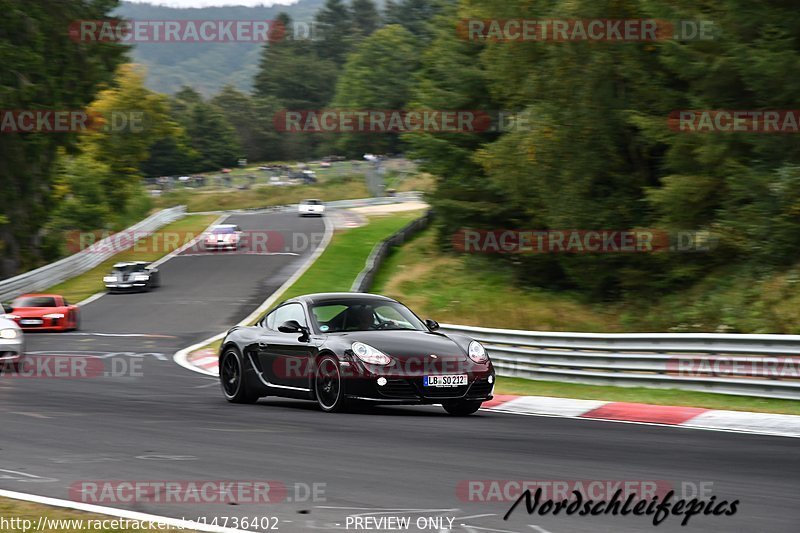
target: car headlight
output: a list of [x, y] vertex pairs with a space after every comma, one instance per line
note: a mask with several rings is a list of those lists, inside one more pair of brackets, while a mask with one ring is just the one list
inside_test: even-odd
[[391, 358], [380, 351], [366, 344], [359, 342], [354, 342], [351, 347], [352, 350], [358, 358], [367, 363], [377, 365], [387, 365], [391, 363]]
[[137, 274], [132, 277], [133, 281], [146, 281], [149, 279], [149, 275], [145, 274]]
[[105, 276], [102, 280], [106, 283], [111, 283], [116, 281], [118, 279], [114, 276]]
[[43, 318], [48, 319], [59, 319], [64, 318], [65, 315], [61, 313], [50, 313], [52, 314], [47, 314], [43, 316]]
[[472, 341], [469, 346], [468, 353], [470, 359], [477, 363], [482, 364], [488, 362], [488, 356], [484, 348], [480, 343], [476, 341]]
[[7, 328], [9, 329], [4, 329], [0, 330], [0, 338], [5, 339], [14, 339], [18, 337], [18, 333], [16, 329]]

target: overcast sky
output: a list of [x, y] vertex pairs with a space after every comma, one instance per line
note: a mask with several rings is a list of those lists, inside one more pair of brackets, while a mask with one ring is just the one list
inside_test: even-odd
[[173, 7], [201, 7], [214, 6], [237, 5], [251, 6], [260, 5], [270, 6], [276, 4], [281, 4], [283, 5], [295, 3], [299, 0], [126, 0], [135, 3], [150, 3], [156, 5], [165, 5]]

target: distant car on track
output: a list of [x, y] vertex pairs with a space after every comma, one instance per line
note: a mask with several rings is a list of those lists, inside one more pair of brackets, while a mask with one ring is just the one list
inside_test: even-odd
[[160, 273], [158, 269], [147, 262], [143, 261], [134, 261], [132, 262], [121, 262], [114, 265], [110, 274], [104, 276], [103, 280], [106, 288], [111, 292], [149, 291], [154, 288], [160, 287]]
[[228, 401], [235, 403], [253, 403], [261, 397], [270, 395], [313, 400], [326, 412], [343, 411], [352, 402], [404, 404], [441, 404], [451, 415], [468, 415], [478, 410], [482, 403], [492, 398], [496, 373], [483, 345], [467, 336], [437, 332], [438, 324], [431, 320], [423, 321], [401, 303], [383, 296], [357, 293], [327, 293], [301, 296], [288, 300], [266, 315], [254, 326], [237, 326], [228, 331], [221, 345], [219, 355], [219, 372], [223, 394]]
[[238, 225], [230, 224], [221, 224], [213, 227], [206, 235], [204, 241], [206, 249], [229, 249], [236, 250], [240, 247], [242, 231]]
[[4, 317], [13, 320], [23, 331], [66, 331], [80, 329], [80, 316], [78, 306], [69, 304], [62, 296], [51, 294], [26, 294], [19, 297], [12, 302]]
[[298, 215], [302, 217], [309, 216], [324, 216], [325, 210], [325, 205], [321, 200], [315, 199], [307, 199], [300, 202], [298, 206]]
[[16, 322], [0, 314], [0, 375], [7, 369], [16, 370], [18, 364], [25, 352], [24, 336], [23, 332]]

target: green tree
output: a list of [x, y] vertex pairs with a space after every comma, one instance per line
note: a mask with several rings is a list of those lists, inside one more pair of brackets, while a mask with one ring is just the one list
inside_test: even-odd
[[[367, 110], [405, 110], [410, 98], [413, 85], [413, 75], [418, 65], [416, 42], [413, 35], [402, 27], [397, 25], [391, 25], [380, 29], [360, 43], [348, 59], [338, 83], [336, 93], [331, 106], [336, 109]], [[337, 144], [339, 148], [353, 155], [367, 151], [384, 153], [397, 151], [400, 145], [398, 135], [390, 133], [357, 133], [341, 135]]]
[[198, 171], [209, 171], [235, 165], [242, 153], [233, 127], [218, 107], [212, 104], [202, 102], [194, 105], [190, 112], [190, 121], [187, 131], [191, 140], [192, 147], [199, 155], [199, 161], [194, 169]]
[[281, 154], [280, 138], [273, 125], [273, 117], [278, 110], [278, 106], [275, 98], [267, 97], [251, 97], [235, 89], [231, 86], [226, 86], [223, 91], [212, 99], [212, 103], [222, 110], [227, 120], [232, 124], [236, 131], [239, 143], [247, 159], [251, 161], [262, 161], [279, 159]]
[[150, 157], [150, 148], [158, 141], [170, 136], [181, 140], [182, 129], [171, 117], [168, 97], [150, 91], [144, 85], [144, 74], [134, 65], [122, 65], [118, 72], [117, 85], [101, 92], [89, 108], [91, 112], [102, 118], [103, 122], [99, 128], [87, 134], [83, 146], [96, 160], [107, 165], [111, 171], [104, 181], [104, 188], [110, 206], [117, 212], [124, 212], [129, 200], [141, 186], [142, 166]]
[[[385, 7], [385, 24], [400, 24], [417, 37], [428, 40], [437, 29], [430, 22], [440, 13], [447, 8], [453, 8], [456, 4], [456, 0], [402, 0], [398, 1], [387, 0]], [[455, 17], [449, 20], [447, 27], [453, 32]]]
[[259, 97], [274, 98], [279, 106], [289, 109], [319, 109], [325, 107], [333, 96], [337, 75], [337, 68], [333, 62], [327, 59], [322, 59], [318, 56], [314, 46], [308, 41], [288, 41], [271, 44], [264, 48], [259, 69], [254, 85], [254, 94]]
[[[464, 227], [514, 227], [513, 217], [520, 215], [516, 208], [511, 206], [504, 192], [487, 177], [483, 167], [475, 158], [476, 152], [498, 137], [497, 133], [478, 133], [474, 134], [421, 132], [407, 134], [403, 137], [410, 149], [409, 156], [422, 160], [422, 169], [436, 175], [436, 187], [429, 199], [436, 210], [441, 245], [448, 248], [455, 232]], [[454, 30], [454, 22], [458, 11], [452, 6], [431, 21], [435, 30], [430, 46], [421, 54], [421, 64], [416, 75], [418, 80], [414, 87], [410, 107], [434, 110], [491, 110], [500, 108], [489, 94], [488, 80], [480, 59], [484, 47], [462, 40]]]
[[355, 30], [363, 37], [369, 37], [381, 24], [381, 18], [379, 13], [373, 0], [352, 0], [350, 8], [352, 24]]
[[353, 25], [350, 11], [343, 0], [326, 0], [324, 5], [317, 13], [315, 17], [315, 23], [317, 43], [316, 49], [320, 58], [330, 60], [339, 65], [343, 64], [350, 49], [353, 39]]
[[[114, 43], [74, 42], [66, 31], [55, 31], [56, 28], [68, 28], [73, 21], [84, 19], [105, 19], [118, 4], [117, 0], [101, 0], [86, 2], [75, 0], [60, 2], [56, 10], [48, 3], [20, 0], [0, 0], [3, 16], [0, 22], [0, 103], [0, 109], [38, 109], [49, 110], [82, 109], [92, 100], [102, 84], [111, 83], [117, 65], [123, 61], [127, 48]], [[37, 265], [44, 259], [38, 240], [40, 230], [46, 223], [54, 206], [52, 195], [53, 166], [59, 146], [73, 146], [77, 135], [40, 133], [20, 134], [3, 133], [0, 137], [0, 189], [3, 193], [3, 200], [0, 204], [0, 278]]]

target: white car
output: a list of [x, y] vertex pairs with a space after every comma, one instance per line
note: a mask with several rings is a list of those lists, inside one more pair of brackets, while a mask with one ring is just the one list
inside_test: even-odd
[[12, 320], [0, 314], [0, 374], [10, 369], [14, 371], [24, 355], [25, 351], [24, 337], [23, 332], [19, 326]]
[[315, 199], [308, 199], [300, 202], [298, 206], [298, 213], [300, 217], [309, 216], [323, 216], [325, 212], [325, 206], [321, 200]]
[[215, 225], [207, 234], [204, 241], [206, 249], [229, 249], [236, 250], [240, 247], [242, 231], [238, 225], [230, 224]]

